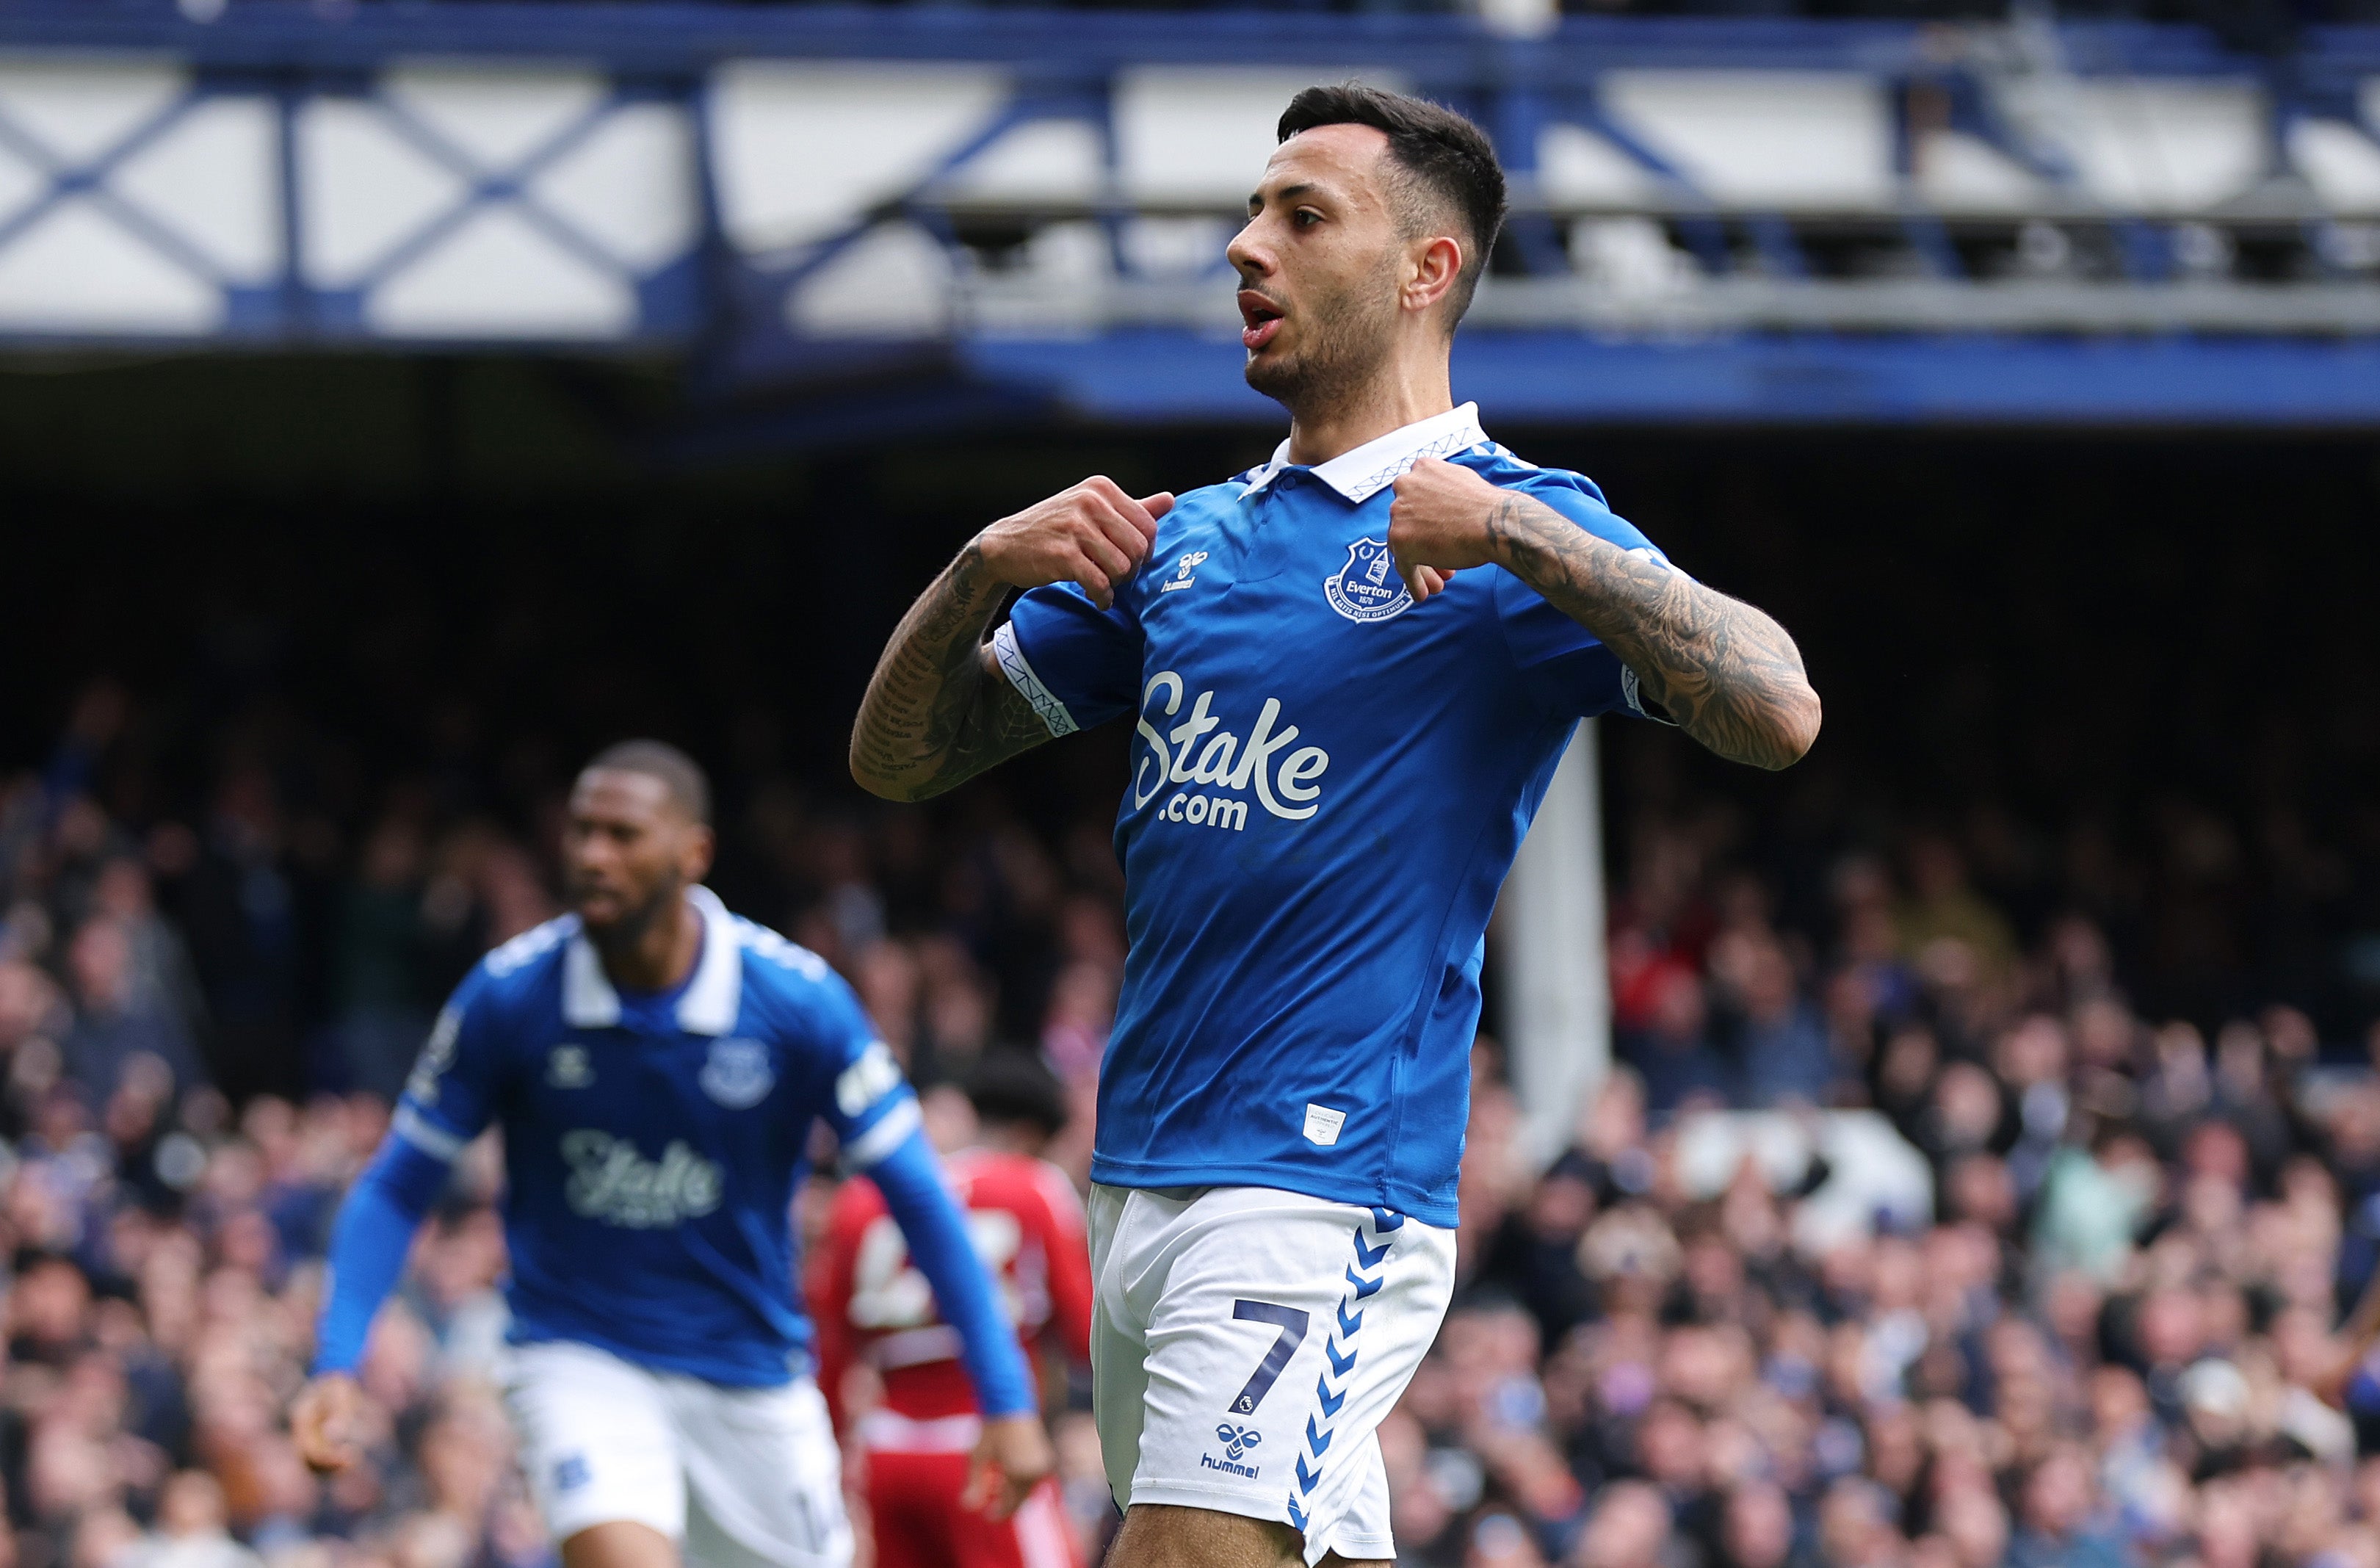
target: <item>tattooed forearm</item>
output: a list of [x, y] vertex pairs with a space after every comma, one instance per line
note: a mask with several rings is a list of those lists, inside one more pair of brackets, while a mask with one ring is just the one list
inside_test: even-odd
[[851, 741], [850, 764], [855, 780], [874, 794], [894, 800], [917, 801], [943, 793], [974, 775], [1050, 738], [1049, 729], [1026, 701], [991, 669], [982, 634], [1007, 590], [984, 566], [978, 547], [971, 541], [910, 609], [886, 648], [861, 704]]
[[1722, 757], [1767, 769], [1781, 769], [1800, 759], [1814, 742], [1820, 723], [1820, 706], [1793, 640], [1773, 619], [1755, 608], [1704, 587], [1666, 565], [1599, 539], [1532, 497], [1506, 493], [1491, 508], [1488, 528], [1500, 561], [1605, 643], [1637, 675], [1643, 693], [1659, 704], [1690, 735]]

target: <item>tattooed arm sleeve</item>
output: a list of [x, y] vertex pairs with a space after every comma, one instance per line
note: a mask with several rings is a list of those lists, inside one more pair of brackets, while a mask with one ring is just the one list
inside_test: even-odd
[[850, 763], [854, 779], [873, 794], [901, 802], [924, 800], [1052, 737], [1046, 723], [997, 669], [982, 634], [1008, 591], [984, 566], [978, 545], [971, 541], [913, 605], [886, 648], [863, 699], [851, 740]]
[[1721, 757], [1771, 770], [1788, 766], [1806, 753], [1820, 727], [1821, 709], [1794, 642], [1782, 627], [1758, 609], [1713, 590], [1649, 554], [1628, 551], [1579, 527], [1548, 505], [1525, 494], [1507, 492], [1495, 502], [1488, 523], [1497, 559], [1558, 608], [1599, 638], [1635, 674], [1644, 695], [1660, 705], [1686, 733]]

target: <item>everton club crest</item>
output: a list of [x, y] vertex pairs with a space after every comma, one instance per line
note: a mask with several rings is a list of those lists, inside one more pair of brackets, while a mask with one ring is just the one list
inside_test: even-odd
[[715, 1101], [731, 1109], [747, 1109], [763, 1099], [773, 1086], [774, 1076], [766, 1047], [758, 1041], [743, 1039], [723, 1039], [713, 1041], [707, 1060], [698, 1077], [701, 1088]]
[[1389, 545], [1366, 537], [1350, 545], [1346, 565], [1323, 583], [1327, 600], [1336, 612], [1353, 622], [1366, 623], [1389, 620], [1411, 608], [1414, 602], [1403, 580], [1396, 572]]

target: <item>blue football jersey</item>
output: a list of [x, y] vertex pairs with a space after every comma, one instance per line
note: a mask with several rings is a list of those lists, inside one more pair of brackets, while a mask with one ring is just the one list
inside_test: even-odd
[[687, 983], [667, 998], [624, 997], [613, 988], [575, 916], [547, 923], [492, 951], [466, 979], [443, 1013], [394, 1117], [395, 1134], [444, 1160], [492, 1121], [504, 1134], [513, 1339], [585, 1342], [635, 1363], [730, 1386], [779, 1386], [807, 1364], [813, 1331], [798, 1306], [790, 1210], [816, 1121], [826, 1121], [855, 1164], [891, 1154], [920, 1124], [917, 1101], [849, 987], [815, 954], [726, 910], [706, 888], [689, 893], [704, 919], [703, 951]]
[[1576, 723], [1584, 716], [1637, 708], [1634, 677], [1605, 646], [1515, 577], [1497, 567], [1465, 571], [1426, 603], [1411, 599], [1387, 549], [1393, 481], [1422, 456], [1444, 457], [1546, 503], [1595, 535], [1658, 555], [1582, 475], [1535, 468], [1488, 441], [1468, 404], [1311, 468], [1274, 460], [1233, 480], [1184, 494], [1161, 520], [1153, 555], [1102, 613], [1072, 583], [1026, 593], [992, 640], [1001, 667], [1056, 735], [1128, 716], [1136, 730], [1114, 841], [1126, 877], [1127, 968], [1099, 1091], [1094, 1180], [1126, 1186], [1262, 1185], [1452, 1224], [1486, 928], [1501, 883]]

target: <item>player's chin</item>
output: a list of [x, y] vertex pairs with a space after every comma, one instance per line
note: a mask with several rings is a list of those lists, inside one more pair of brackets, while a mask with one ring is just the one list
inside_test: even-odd
[[1243, 376], [1251, 388], [1260, 393], [1277, 395], [1293, 388], [1298, 381], [1294, 359], [1276, 340], [1248, 351]]
[[594, 931], [601, 931], [619, 923], [628, 908], [625, 900], [608, 892], [590, 890], [578, 893], [572, 900], [572, 906], [584, 927]]

